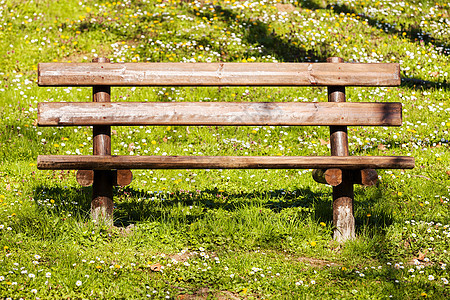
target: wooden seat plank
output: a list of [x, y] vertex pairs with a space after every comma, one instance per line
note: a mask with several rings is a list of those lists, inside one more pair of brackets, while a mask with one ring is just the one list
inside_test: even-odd
[[276, 102], [261, 102], [255, 103], [245, 102], [138, 102], [104, 103], [38, 103], [38, 125], [45, 126], [125, 125], [209, 125], [213, 126], [250, 125], [304, 125], [308, 126], [319, 125], [330, 125], [355, 126], [359, 125], [378, 126], [400, 126], [402, 122], [401, 103], [343, 103], [321, 102], [315, 103], [293, 102], [282, 103]]
[[91, 63], [38, 63], [38, 85], [43, 86], [90, 86], [97, 85], [120, 86], [330, 86], [398, 86], [401, 82], [399, 64], [375, 63], [369, 64], [361, 63], [226, 63]]
[[50, 170], [71, 169], [102, 170], [123, 169], [312, 169], [316, 168], [321, 169], [335, 168], [352, 170], [363, 169], [410, 169], [414, 167], [414, 158], [405, 156], [298, 156], [126, 156], [94, 155], [39, 155], [37, 161], [37, 168]]

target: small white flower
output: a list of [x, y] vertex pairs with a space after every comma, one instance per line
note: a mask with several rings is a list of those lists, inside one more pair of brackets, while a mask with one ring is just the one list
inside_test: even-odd
[[82, 281], [78, 280], [76, 283], [76, 287], [77, 285], [78, 287], [82, 285]]
[[315, 280], [311, 280], [311, 282], [309, 282], [313, 285], [316, 284]]
[[431, 280], [429, 281], [434, 280], [434, 276], [433, 275], [429, 275], [428, 278], [428, 280]]
[[35, 274], [31, 273], [28, 275], [30, 278], [35, 278]]
[[51, 277], [51, 273], [49, 272], [48, 271], [45, 275], [46, 278], [50, 278]]
[[0, 276], [0, 281], [4, 281], [5, 277], [4, 279], [4, 276]]
[[37, 260], [38, 260], [42, 257], [41, 256], [36, 254], [35, 256], [34, 254], [34, 258]]
[[294, 284], [298, 286], [303, 285], [303, 281], [301, 280], [296, 282], [294, 282], [296, 283]]
[[33, 289], [29, 292], [36, 294], [37, 292], [37, 290], [35, 289]]
[[449, 282], [446, 278], [441, 278], [441, 279], [446, 286]]

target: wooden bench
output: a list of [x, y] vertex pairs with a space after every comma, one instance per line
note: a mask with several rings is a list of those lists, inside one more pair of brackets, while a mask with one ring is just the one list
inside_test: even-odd
[[[374, 184], [378, 176], [375, 169], [408, 169], [414, 167], [414, 158], [398, 156], [349, 156], [347, 126], [400, 126], [402, 122], [401, 103], [345, 103], [345, 86], [399, 86], [401, 81], [398, 64], [377, 64], [343, 63], [343, 59], [332, 57], [325, 63], [110, 63], [106, 58], [96, 59], [91, 63], [39, 63], [39, 86], [93, 86], [93, 103], [38, 103], [38, 124], [42, 126], [93, 126], [93, 155], [39, 155], [37, 165], [39, 169], [76, 169], [78, 182], [84, 185], [93, 184], [91, 214], [94, 219], [112, 220], [113, 210], [113, 186], [131, 183], [131, 169], [314, 169], [313, 176], [316, 181], [333, 185], [333, 222], [335, 226], [334, 238], [340, 242], [355, 237], [355, 224], [353, 214], [353, 183]], [[331, 156], [128, 156], [111, 156], [111, 127], [119, 125], [205, 125], [242, 126], [247, 125], [330, 126]], [[245, 102], [234, 103], [228, 102], [110, 102], [111, 86], [318, 86], [328, 86], [328, 102], [309, 103]]]

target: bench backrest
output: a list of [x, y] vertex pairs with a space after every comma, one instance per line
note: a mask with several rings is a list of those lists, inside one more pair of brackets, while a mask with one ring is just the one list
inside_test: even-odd
[[[348, 64], [324, 63], [193, 63], [130, 63], [113, 64], [107, 63], [40, 63], [38, 83], [42, 86], [207, 86], [395, 86], [400, 84], [399, 64], [368, 64], [352, 63]], [[232, 103], [222, 102], [200, 103], [161, 103], [147, 102], [145, 103], [115, 103], [105, 104], [83, 103], [40, 103], [38, 124], [42, 126], [109, 125], [328, 125], [340, 125], [401, 126], [401, 103], [278, 103], [274, 102], [254, 103]]]
[[[402, 122], [401, 103], [345, 103], [345, 86], [397, 86], [401, 83], [399, 64], [330, 63], [119, 63], [115, 64], [97, 62], [93, 63], [40, 63], [38, 67], [38, 85], [43, 86], [94, 86], [94, 102], [84, 103], [38, 103], [38, 125], [43, 126], [79, 126], [94, 125], [94, 130], [119, 125], [218, 125], [222, 126], [265, 125], [284, 125], [288, 126], [307, 125], [322, 125], [331, 127], [331, 154], [335, 156], [348, 156], [348, 145], [345, 126], [400, 126]], [[275, 102], [110, 102], [111, 86], [328, 86], [329, 102], [310, 103], [300, 102], [283, 103]], [[337, 163], [337, 159], [317, 158], [296, 162], [289, 158], [261, 158], [259, 164], [250, 161], [248, 157], [236, 157], [225, 164], [220, 157], [208, 159], [209, 163], [200, 163], [201, 158], [160, 158], [161, 164], [147, 157], [145, 162], [139, 159], [114, 158], [115, 163], [108, 163], [109, 157], [86, 158], [61, 156], [59, 162], [55, 156], [40, 156], [38, 164], [39, 168], [100, 168], [104, 169], [133, 167], [138, 168], [235, 168], [308, 168], [312, 166], [326, 168], [335, 165], [345, 169], [382, 168], [409, 168], [414, 162], [409, 158], [396, 157], [358, 158], [346, 158], [345, 163]], [[110, 155], [110, 149], [102, 151], [96, 149], [94, 132], [94, 154]]]

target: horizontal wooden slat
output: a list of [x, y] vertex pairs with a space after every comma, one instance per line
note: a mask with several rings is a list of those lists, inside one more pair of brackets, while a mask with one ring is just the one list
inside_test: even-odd
[[322, 102], [316, 103], [294, 102], [283, 103], [271, 102], [261, 103], [239, 102], [138, 102], [106, 103], [87, 103], [38, 103], [38, 125], [45, 126], [101, 125], [239, 125], [365, 125], [374, 126], [379, 125], [390, 126], [398, 126], [402, 124], [401, 103], [352, 103], [348, 102], [342, 103]]
[[342, 86], [397, 86], [401, 83], [399, 64], [376, 63], [372, 64], [358, 63], [114, 63], [40, 63], [38, 67], [38, 85], [43, 86], [87, 86], [98, 85], [121, 86], [325, 86], [329, 85]]
[[315, 169], [326, 169], [330, 168], [351, 169], [365, 169], [369, 168], [376, 169], [380, 168], [387, 169], [410, 169], [414, 167], [414, 158], [410, 157], [380, 156], [348, 156], [344, 157], [332, 156], [275, 156], [277, 157], [269, 156], [105, 156], [49, 155], [39, 155], [37, 166], [40, 169], [90, 169], [99, 170], [122, 169]]

